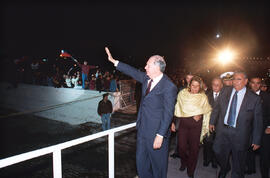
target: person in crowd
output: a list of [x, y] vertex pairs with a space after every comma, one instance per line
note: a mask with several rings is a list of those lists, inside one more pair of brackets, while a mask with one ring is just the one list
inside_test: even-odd
[[226, 72], [222, 74], [221, 73], [220, 78], [222, 78], [223, 85], [226, 86], [232, 86], [232, 82], [233, 72]]
[[[216, 133], [212, 132], [203, 139], [203, 166], [207, 167], [211, 162], [213, 168], [217, 168], [217, 162], [212, 148], [215, 136], [215, 134]], [[207, 93], [207, 95], [209, 103], [213, 109], [215, 103], [216, 103], [218, 97], [223, 86], [222, 80], [218, 77], [215, 77], [212, 81], [212, 90]]]
[[73, 75], [71, 81], [72, 85], [73, 83], [74, 88], [77, 88], [78, 86], [78, 84], [79, 76]]
[[104, 87], [103, 85], [104, 81], [103, 80], [103, 76], [101, 75], [100, 74], [96, 80], [96, 90], [100, 92], [103, 91]]
[[51, 73], [49, 73], [47, 77], [47, 86], [54, 86], [53, 81], [53, 77]]
[[175, 100], [177, 93], [177, 88], [164, 73], [166, 65], [164, 58], [159, 55], [155, 55], [150, 57], [145, 67], [146, 73], [138, 70], [113, 58], [108, 48], [105, 48], [109, 61], [113, 63], [116, 69], [132, 77], [137, 81], [142, 83], [142, 98], [137, 120], [137, 138], [136, 161], [138, 176], [141, 178], [167, 178], [168, 156], [168, 152], [170, 132], [169, 127], [172, 121], [175, 102]]
[[88, 76], [91, 68], [92, 69], [98, 68], [98, 66], [96, 66], [88, 65], [88, 62], [86, 61], [83, 62], [83, 64], [81, 64], [77, 61], [76, 61], [78, 65], [82, 70], [82, 88], [85, 89], [86, 87], [85, 82], [88, 78]]
[[29, 65], [31, 65], [32, 77], [32, 82], [34, 85], [38, 84], [38, 80], [37, 82], [38, 78], [39, 70], [39, 64], [38, 60], [33, 60], [31, 64]]
[[[262, 101], [263, 124], [263, 129], [262, 142], [260, 150], [260, 169], [262, 178], [269, 178], [269, 174], [270, 156], [270, 94], [261, 90], [262, 80], [260, 77], [252, 77], [250, 80], [250, 87], [252, 91], [261, 97]], [[246, 172], [247, 174], [251, 174], [256, 173], [255, 156], [254, 151], [250, 150], [249, 149], [246, 165], [247, 163], [247, 168]]]
[[262, 80], [260, 90], [266, 92], [268, 91], [268, 87], [265, 81], [266, 80]]
[[110, 129], [110, 122], [111, 114], [113, 110], [113, 107], [111, 102], [108, 98], [108, 93], [104, 94], [103, 95], [103, 99], [99, 102], [98, 107], [98, 113], [101, 117], [102, 123], [102, 127], [103, 131]]
[[209, 128], [208, 130], [210, 116], [211, 112], [211, 107], [209, 103], [208, 104], [208, 99], [203, 90], [203, 82], [201, 78], [197, 76], [193, 76], [191, 80], [189, 86], [179, 92], [177, 98], [177, 102], [175, 106], [175, 115], [180, 121], [178, 131], [178, 141], [179, 153], [181, 161], [181, 166], [178, 170], [183, 171], [187, 168], [187, 173], [189, 177], [194, 177], [194, 173], [197, 163], [200, 143], [203, 139], [203, 137], [209, 133]]
[[[178, 134], [179, 122], [180, 120], [175, 117], [174, 117], [172, 126], [171, 127], [173, 128], [171, 128], [174, 133], [175, 131], [175, 146], [174, 153], [169, 156], [173, 158], [180, 157], [178, 151], [179, 150], [178, 145], [179, 145], [178, 142]], [[182, 89], [187, 88], [190, 84], [190, 82], [194, 75], [190, 73], [186, 74], [185, 77], [184, 82], [179, 89], [180, 92]]]
[[72, 86], [71, 79], [69, 75], [65, 75], [65, 83], [67, 88], [72, 88]]
[[233, 86], [224, 88], [219, 95], [211, 115], [210, 123], [209, 127], [210, 131], [216, 131], [216, 136], [213, 147], [217, 160], [220, 166], [220, 170], [218, 176], [220, 178], [225, 178], [227, 173], [231, 168], [229, 161], [230, 152], [232, 155], [232, 169], [231, 178], [244, 178], [245, 172], [245, 167], [246, 155], [250, 146], [253, 150], [257, 150], [260, 146], [260, 144], [263, 129], [262, 106], [260, 97], [245, 87], [248, 81], [247, 75], [243, 72], [239, 71], [234, 73], [233, 78]]
[[109, 75], [105, 75], [106, 77], [104, 79], [104, 89], [107, 93], [110, 89], [110, 84], [111, 80]]
[[97, 69], [95, 75], [95, 76], [97, 79], [99, 75], [102, 75], [99, 69]]
[[96, 79], [94, 74], [93, 76], [92, 74], [91, 79], [89, 83], [89, 89], [91, 90], [95, 90], [96, 88]]
[[109, 92], [110, 90], [110, 92], [114, 92], [118, 91], [116, 78], [113, 76], [115, 75], [111, 75], [110, 86]]

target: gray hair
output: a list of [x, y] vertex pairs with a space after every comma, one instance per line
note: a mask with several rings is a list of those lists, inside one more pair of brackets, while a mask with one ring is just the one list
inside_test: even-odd
[[163, 73], [164, 72], [166, 67], [166, 63], [164, 59], [165, 58], [159, 55], [153, 55], [155, 56], [151, 56], [155, 59], [154, 64], [158, 66], [159, 66], [161, 72]]
[[237, 74], [243, 74], [245, 79], [248, 79], [248, 77], [246, 73], [247, 72], [241, 71], [236, 71], [235, 70], [234, 75]]

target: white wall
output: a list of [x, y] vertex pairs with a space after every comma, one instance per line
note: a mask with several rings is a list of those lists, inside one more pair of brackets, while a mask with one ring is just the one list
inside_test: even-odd
[[[58, 88], [43, 86], [20, 84], [17, 89], [7, 89], [7, 84], [0, 83], [0, 91], [1, 95], [0, 106], [6, 108], [15, 110], [20, 112], [24, 112], [42, 110], [48, 109], [51, 105], [56, 108], [35, 113], [35, 115], [59, 121], [68, 123], [74, 125], [81, 124], [86, 122], [90, 122], [101, 123], [101, 120], [97, 113], [97, 109], [98, 103], [102, 98], [103, 92], [100, 93], [97, 91], [86, 90], [69, 88]], [[113, 97], [109, 96], [109, 98], [113, 104], [114, 99]]]

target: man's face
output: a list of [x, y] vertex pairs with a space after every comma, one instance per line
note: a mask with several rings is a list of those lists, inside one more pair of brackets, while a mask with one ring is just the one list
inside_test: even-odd
[[222, 80], [216, 79], [215, 78], [212, 82], [212, 90], [217, 93], [220, 92], [221, 88], [222, 90], [223, 85], [221, 81]]
[[191, 80], [193, 77], [193, 75], [187, 75], [186, 78], [187, 83], [189, 84]]
[[244, 74], [240, 73], [236, 73], [235, 75], [234, 73], [233, 80], [233, 86], [236, 90], [237, 91], [238, 91], [244, 88], [246, 85], [248, 81], [249, 80], [245, 78]]
[[87, 65], [87, 61], [84, 61], [84, 65]]
[[261, 84], [261, 79], [259, 78], [252, 78], [250, 82], [250, 87], [253, 92], [258, 92], [256, 91], [260, 90]]
[[233, 81], [231, 80], [223, 80], [223, 84], [226, 86], [232, 86], [233, 85]]
[[146, 72], [147, 75], [152, 79], [157, 76], [160, 72], [159, 66], [158, 66], [154, 64], [155, 60], [154, 57], [150, 57], [147, 63], [146, 64], [145, 68]]

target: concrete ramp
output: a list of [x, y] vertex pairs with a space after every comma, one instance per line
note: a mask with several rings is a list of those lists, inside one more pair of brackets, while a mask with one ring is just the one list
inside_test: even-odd
[[[102, 96], [105, 92], [100, 93], [97, 91], [78, 89], [70, 88], [57, 88], [45, 86], [32, 85], [24, 84], [19, 84], [19, 87], [15, 89], [10, 89], [7, 84], [1, 83], [0, 86], [0, 91], [1, 95], [0, 106], [1, 107], [14, 110], [20, 112], [16, 114], [23, 114], [34, 113], [35, 115], [50, 119], [68, 123], [72, 125], [82, 124], [88, 122], [101, 123], [100, 117], [97, 113], [97, 109], [98, 103], [102, 98]], [[114, 110], [116, 110], [120, 107], [118, 103], [120, 101], [114, 102], [118, 99], [110, 95], [109, 94], [109, 98], [114, 105]]]

